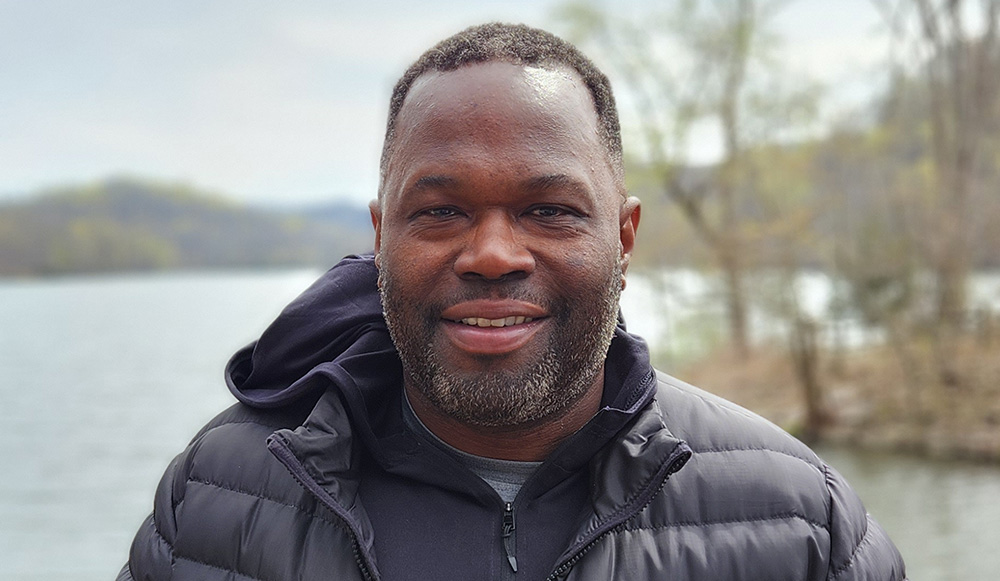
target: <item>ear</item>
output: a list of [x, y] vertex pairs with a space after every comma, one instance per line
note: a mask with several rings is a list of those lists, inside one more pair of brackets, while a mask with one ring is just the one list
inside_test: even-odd
[[381, 239], [381, 234], [382, 212], [380, 201], [377, 198], [369, 203], [370, 216], [374, 231], [374, 252], [376, 255], [380, 253]]
[[620, 215], [620, 236], [622, 268], [623, 274], [627, 271], [634, 245], [640, 219], [641, 211], [640, 200], [635, 197], [628, 197], [621, 206]]

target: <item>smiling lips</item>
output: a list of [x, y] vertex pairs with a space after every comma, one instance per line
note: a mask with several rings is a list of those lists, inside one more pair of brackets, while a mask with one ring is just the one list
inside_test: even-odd
[[514, 351], [525, 345], [541, 327], [546, 320], [547, 313], [539, 306], [521, 301], [505, 300], [474, 300], [451, 306], [442, 312], [444, 333], [455, 347], [462, 351], [475, 355], [503, 355]]
[[487, 327], [506, 327], [514, 325], [518, 325], [526, 322], [530, 322], [534, 319], [532, 317], [518, 316], [508, 316], [504, 318], [494, 319], [489, 319], [481, 317], [468, 317], [454, 322], [459, 322], [470, 326]]

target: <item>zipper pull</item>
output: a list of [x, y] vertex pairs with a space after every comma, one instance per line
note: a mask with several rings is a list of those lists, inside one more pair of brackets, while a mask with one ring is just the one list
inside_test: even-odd
[[502, 534], [503, 542], [508, 561], [513, 571], [517, 573], [516, 548], [516, 539], [514, 533], [516, 528], [514, 518], [512, 503], [506, 502], [504, 508]]

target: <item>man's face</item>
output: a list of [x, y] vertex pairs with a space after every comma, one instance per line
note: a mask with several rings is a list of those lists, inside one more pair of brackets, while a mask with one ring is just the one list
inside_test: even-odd
[[598, 136], [591, 96], [574, 72], [489, 63], [425, 74], [414, 83], [397, 120], [396, 139], [385, 174], [380, 202], [372, 205], [384, 309], [389, 328], [404, 365], [407, 385], [446, 415], [469, 425], [516, 426], [553, 417], [598, 383], [617, 316], [619, 294], [639, 215], [636, 199], [625, 200]]

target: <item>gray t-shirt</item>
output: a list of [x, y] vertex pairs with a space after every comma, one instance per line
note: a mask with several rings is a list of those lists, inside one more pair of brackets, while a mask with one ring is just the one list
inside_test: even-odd
[[541, 462], [515, 461], [490, 458], [470, 454], [460, 450], [446, 443], [429, 430], [417, 416], [404, 392], [403, 418], [407, 427], [416, 432], [425, 434], [442, 449], [459, 459], [466, 467], [485, 481], [493, 488], [504, 502], [509, 503], [513, 501], [521, 487], [541, 464]]

